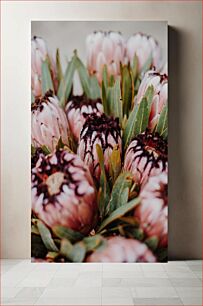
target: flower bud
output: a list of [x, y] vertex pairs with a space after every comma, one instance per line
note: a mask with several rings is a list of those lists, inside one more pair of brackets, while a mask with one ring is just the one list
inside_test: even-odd
[[101, 101], [99, 98], [94, 100], [88, 98], [84, 96], [74, 96], [67, 104], [65, 111], [67, 116], [69, 128], [73, 135], [76, 140], [78, 141], [80, 136], [80, 133], [88, 115], [94, 113], [98, 116], [100, 116], [103, 112], [103, 107]]
[[96, 145], [99, 144], [103, 150], [104, 158], [104, 165], [107, 172], [109, 171], [109, 158], [115, 145], [118, 145], [121, 153], [122, 148], [121, 141], [121, 131], [118, 118], [115, 119], [111, 117], [108, 117], [104, 114], [98, 117], [95, 113], [87, 117], [87, 119], [82, 129], [80, 136], [80, 142], [78, 148], [78, 153], [81, 158], [88, 166], [93, 176], [97, 179], [99, 179], [101, 171], [99, 164], [98, 156], [97, 154]]
[[93, 253], [87, 258], [87, 262], [123, 262], [127, 263], [140, 262], [155, 262], [156, 260], [155, 256], [153, 254], [144, 243], [141, 243], [140, 241], [133, 239], [116, 236], [108, 239], [106, 239], [105, 244], [104, 246], [97, 250]]
[[148, 88], [152, 85], [154, 89], [154, 94], [152, 100], [151, 109], [149, 119], [149, 128], [152, 132], [153, 131], [159, 120], [160, 114], [163, 108], [167, 103], [168, 97], [168, 77], [166, 74], [162, 74], [157, 72], [153, 70], [147, 71], [140, 85], [136, 99], [136, 103], [140, 103], [146, 92]]
[[167, 181], [167, 173], [163, 172], [158, 175], [149, 177], [147, 183], [142, 186], [140, 194], [141, 201], [140, 205], [135, 208], [134, 215], [139, 222], [140, 226], [143, 230], [147, 238], [153, 237], [157, 237], [159, 241], [159, 246], [166, 247], [168, 239], [168, 210]]
[[35, 148], [44, 145], [48, 147], [50, 151], [54, 151], [57, 145], [60, 138], [64, 144], [68, 144], [68, 136], [67, 132], [68, 126], [67, 119], [65, 113], [61, 107], [60, 109], [58, 98], [54, 96], [52, 91], [48, 91], [45, 96], [40, 98], [36, 98], [34, 103], [32, 104], [31, 109], [32, 115], [31, 119], [32, 123], [31, 124], [32, 144]]
[[32, 210], [45, 224], [51, 228], [58, 225], [66, 227], [87, 234], [93, 228], [97, 211], [96, 193], [95, 192], [93, 181], [88, 169], [77, 155], [70, 153], [65, 150], [59, 150], [52, 154], [45, 156], [40, 156], [35, 168], [32, 169]]
[[108, 73], [110, 75], [116, 76], [120, 74], [120, 63], [123, 63], [125, 58], [125, 43], [121, 33], [117, 32], [106, 32], [98, 31], [100, 32], [95, 32], [89, 35], [86, 40], [87, 58], [87, 66], [90, 74], [95, 74], [100, 84], [102, 80], [102, 73], [104, 65], [108, 66], [107, 67]]
[[133, 176], [135, 183], [142, 184], [147, 181], [147, 180], [150, 175], [157, 175], [165, 170], [167, 172], [168, 167], [167, 156], [167, 142], [157, 133], [153, 134], [148, 131], [144, 132], [144, 133], [137, 135], [133, 141], [132, 141], [127, 149], [125, 156], [124, 165], [124, 169], [131, 172]]
[[146, 35], [142, 33], [136, 33], [129, 38], [126, 45], [126, 54], [128, 59], [132, 66], [135, 55], [137, 56], [138, 62], [138, 73], [142, 73], [145, 69], [146, 64], [149, 68], [156, 67], [156, 69], [160, 69], [160, 68], [162, 64], [161, 54], [161, 50], [159, 45], [157, 41], [151, 36]]

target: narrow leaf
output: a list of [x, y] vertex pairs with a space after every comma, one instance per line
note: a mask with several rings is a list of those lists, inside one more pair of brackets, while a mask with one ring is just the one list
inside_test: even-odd
[[105, 228], [107, 226], [114, 221], [118, 219], [133, 209], [140, 203], [140, 199], [138, 198], [136, 198], [132, 200], [125, 205], [122, 206], [118, 208], [113, 212], [112, 212], [110, 216], [104, 220], [99, 228], [98, 232], [99, 232]]
[[112, 179], [113, 184], [114, 183], [119, 174], [121, 170], [121, 153], [118, 145], [115, 145], [110, 156], [109, 161], [110, 168], [109, 169], [110, 175]]
[[91, 76], [90, 76], [89, 80], [90, 84], [90, 98], [92, 99], [96, 99], [101, 97], [101, 93], [98, 81], [95, 75]]
[[138, 109], [135, 120], [135, 127], [134, 134], [137, 135], [141, 133], [146, 130], [146, 129], [148, 125], [149, 115], [148, 106], [148, 102], [146, 98], [144, 97], [140, 103]]
[[134, 135], [135, 126], [136, 122], [135, 120], [138, 110], [138, 105], [136, 104], [133, 109], [129, 116], [128, 120], [127, 120], [123, 135], [124, 148], [126, 148], [130, 142]]
[[55, 244], [52, 238], [51, 233], [47, 227], [39, 220], [37, 222], [37, 226], [43, 242], [44, 242], [45, 247], [46, 245], [47, 250], [52, 251], [53, 251], [57, 252], [58, 250], [58, 249]]
[[155, 130], [155, 132], [159, 132], [158, 133], [165, 138], [167, 137], [168, 120], [168, 109], [167, 105], [165, 105], [161, 112], [159, 120]]
[[123, 113], [128, 117], [132, 105], [134, 93], [134, 88], [133, 83], [132, 74], [126, 65], [125, 67], [124, 65], [122, 72], [122, 93], [123, 109]]
[[72, 229], [61, 226], [54, 226], [56, 227], [52, 227], [54, 228], [52, 229], [56, 236], [58, 236], [60, 238], [64, 238], [70, 240], [72, 242], [78, 241], [82, 239], [83, 239], [84, 236], [79, 232], [72, 230]]
[[104, 159], [103, 152], [100, 145], [96, 144], [96, 147], [99, 163], [101, 170], [100, 181], [100, 185], [99, 199], [99, 205], [100, 217], [103, 218], [106, 213], [106, 209], [109, 201], [110, 194], [110, 190], [109, 185], [107, 181], [104, 164]]
[[42, 62], [41, 71], [42, 69], [42, 90], [43, 96], [49, 89], [50, 91], [50, 89], [54, 91], [54, 88], [51, 76], [50, 68], [49, 65], [48, 60], [46, 60]]
[[76, 60], [76, 68], [78, 72], [81, 84], [84, 92], [87, 97], [91, 97], [91, 94], [89, 80], [89, 73], [88, 75], [87, 69], [77, 55]]
[[71, 60], [68, 64], [66, 69], [64, 77], [61, 81], [59, 87], [57, 95], [59, 96], [61, 106], [63, 107], [65, 106], [65, 102], [68, 98], [71, 92], [72, 87], [73, 83], [73, 78], [76, 67], [76, 55], [74, 55]]
[[43, 145], [42, 147], [41, 145], [41, 148], [43, 152], [45, 155], [49, 155], [51, 152], [47, 146]]
[[128, 198], [128, 194], [130, 187], [131, 189], [132, 181], [132, 176], [130, 173], [126, 172], [122, 173], [121, 173], [116, 180], [112, 190], [111, 197], [109, 203], [109, 209], [108, 213], [110, 213], [121, 206], [127, 204]]
[[56, 54], [56, 65], [57, 75], [57, 79], [59, 83], [60, 85], [60, 83], [63, 78], [63, 74], [61, 65], [60, 52], [58, 48], [57, 47]]
[[84, 245], [85, 243], [86, 250], [87, 252], [92, 251], [99, 247], [101, 245], [102, 241], [103, 240], [101, 235], [96, 235], [92, 237], [87, 237], [83, 239]]

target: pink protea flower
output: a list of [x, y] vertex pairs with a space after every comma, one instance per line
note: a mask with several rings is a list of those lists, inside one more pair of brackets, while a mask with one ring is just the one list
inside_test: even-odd
[[43, 156], [45, 155], [41, 147], [35, 149], [35, 153], [32, 155], [31, 160], [31, 168], [34, 168], [35, 167], [37, 162], [41, 155]]
[[47, 59], [49, 60], [50, 68], [51, 75], [55, 91], [56, 89], [57, 91], [58, 82], [56, 72], [56, 64], [52, 56], [49, 55], [47, 46], [44, 40], [40, 37], [34, 36], [31, 41], [31, 86], [33, 94], [36, 98], [42, 95], [42, 91], [41, 80], [42, 72], [41, 70], [42, 62], [46, 60]]
[[167, 103], [168, 97], [168, 77], [166, 74], [162, 74], [157, 72], [153, 70], [147, 71], [140, 85], [136, 99], [136, 103], [140, 103], [147, 90], [149, 86], [153, 85], [154, 91], [154, 95], [152, 100], [150, 116], [149, 117], [149, 128], [151, 131], [154, 129], [158, 122], [160, 115], [161, 112], [163, 108]]
[[96, 144], [100, 145], [103, 151], [104, 157], [104, 162], [105, 168], [108, 173], [109, 169], [109, 158], [115, 145], [119, 145], [118, 146], [121, 152], [122, 148], [121, 141], [121, 131], [118, 118], [115, 119], [111, 117], [108, 117], [104, 114], [98, 117], [95, 113], [87, 117], [87, 119], [82, 129], [80, 136], [80, 142], [78, 148], [78, 153], [81, 158], [88, 166], [92, 174], [95, 178], [99, 179], [101, 170], [100, 170], [97, 152], [96, 149]]
[[116, 237], [112, 237], [105, 241], [107, 245], [105, 245], [90, 255], [88, 257], [86, 261], [89, 262], [124, 262], [128, 263], [139, 262], [155, 262], [156, 260], [155, 256], [153, 254], [144, 243], [139, 242], [139, 241], [134, 239], [115, 236]]
[[35, 168], [32, 169], [32, 210], [45, 224], [52, 228], [54, 226], [60, 225], [87, 234], [93, 228], [97, 210], [96, 194], [92, 178], [88, 169], [78, 156], [65, 150], [59, 150], [52, 154], [45, 156], [41, 156], [38, 161]]
[[142, 186], [140, 194], [141, 202], [139, 206], [135, 210], [134, 215], [139, 222], [141, 227], [148, 238], [155, 236], [159, 239], [159, 245], [163, 247], [167, 247], [168, 235], [168, 209], [167, 204], [168, 206], [167, 185], [167, 172], [163, 172], [158, 175], [149, 177], [147, 183]]
[[146, 64], [149, 68], [153, 66], [157, 68], [155, 69], [160, 69], [160, 68], [162, 64], [161, 53], [161, 49], [158, 43], [152, 36], [146, 35], [142, 33], [137, 33], [133, 35], [127, 40], [126, 49], [126, 55], [130, 63], [131, 63], [132, 65], [135, 54], [136, 54], [138, 61], [138, 72], [141, 73], [145, 67]]
[[83, 95], [81, 96], [75, 96], [71, 98], [71, 101], [69, 101], [65, 109], [65, 110], [67, 117], [70, 130], [77, 141], [79, 140], [81, 130], [85, 122], [88, 115], [94, 113], [99, 116], [103, 113], [103, 107], [101, 101], [99, 98], [94, 100], [88, 98]]
[[45, 144], [52, 152], [58, 143], [60, 137], [64, 144], [68, 144], [68, 136], [67, 132], [68, 126], [67, 119], [65, 113], [62, 108], [60, 108], [58, 100], [56, 96], [54, 96], [52, 91], [48, 91], [45, 96], [40, 98], [36, 98], [34, 103], [32, 104], [31, 109], [32, 114], [31, 121], [32, 119], [31, 127], [31, 131], [32, 145], [35, 147], [39, 147]]
[[157, 175], [163, 171], [167, 171], [168, 167], [167, 156], [167, 143], [158, 133], [152, 134], [148, 130], [141, 134], [137, 135], [133, 141], [132, 141], [127, 149], [125, 156], [124, 165], [124, 169], [131, 172], [136, 183], [143, 184], [147, 180], [150, 175]]
[[87, 58], [87, 66], [90, 74], [95, 74], [100, 84], [102, 80], [102, 73], [104, 65], [107, 65], [108, 74], [111, 75], [116, 76], [120, 74], [120, 63], [123, 63], [125, 58], [125, 43], [123, 38], [120, 32], [105, 32], [100, 31], [92, 33], [88, 36], [86, 40]]

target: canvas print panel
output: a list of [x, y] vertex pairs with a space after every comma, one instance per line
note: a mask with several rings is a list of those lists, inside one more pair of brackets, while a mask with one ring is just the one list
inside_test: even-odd
[[31, 61], [31, 180], [32, 187], [31, 198], [32, 205], [31, 220], [31, 247], [32, 261], [53, 262], [160, 262], [167, 261], [168, 233], [168, 140], [168, 82], [167, 59], [167, 24], [163, 22], [32, 22]]

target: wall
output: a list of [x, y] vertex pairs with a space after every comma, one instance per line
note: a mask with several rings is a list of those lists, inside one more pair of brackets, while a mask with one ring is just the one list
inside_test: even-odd
[[169, 138], [169, 161], [170, 165], [169, 184], [169, 255], [171, 259], [201, 258], [202, 251], [201, 244], [202, 231], [201, 222], [201, 127], [201, 86], [202, 82], [201, 35], [201, 1], [142, 1], [102, 2], [52, 1], [8, 1], [1, 3], [2, 9], [2, 89], [1, 93], [2, 109], [1, 115], [2, 137], [2, 168], [1, 243], [2, 258], [30, 258], [30, 252], [30, 146], [30, 92], [30, 48], [29, 39], [31, 34], [30, 21], [35, 20], [117, 20], [123, 19], [142, 20], [167, 20], [169, 25], [169, 64], [170, 84], [169, 101], [170, 105]]

